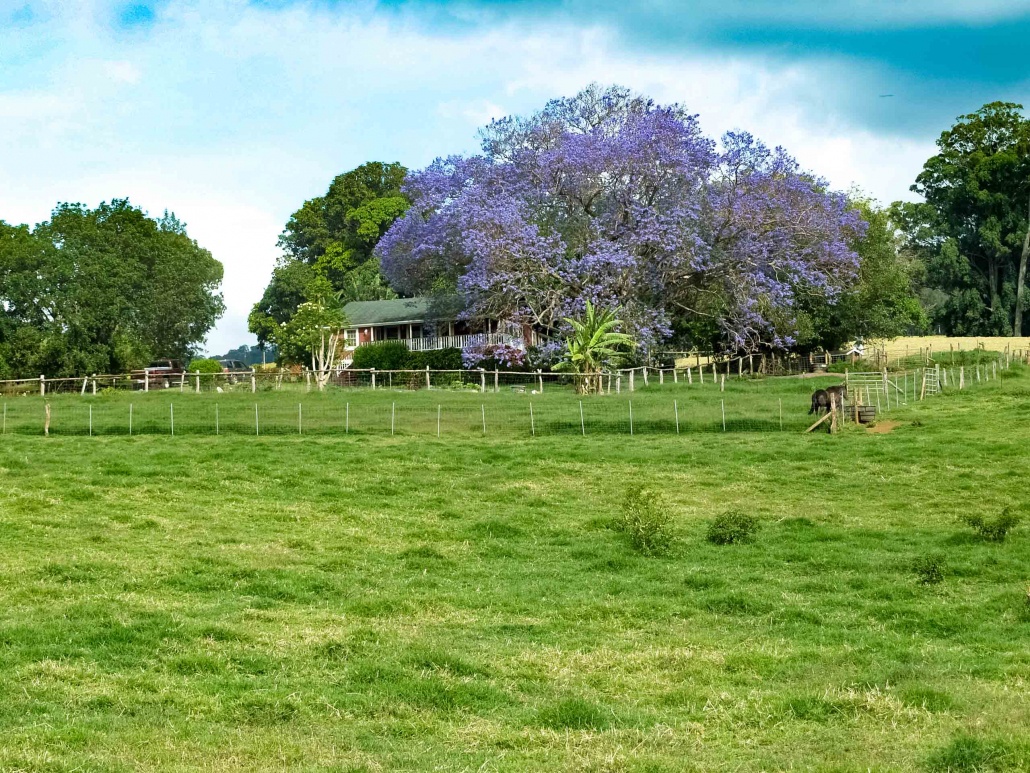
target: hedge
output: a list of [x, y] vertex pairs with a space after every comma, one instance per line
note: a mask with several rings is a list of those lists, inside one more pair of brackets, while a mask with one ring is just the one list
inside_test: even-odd
[[422, 370], [428, 367], [432, 370], [462, 370], [461, 350], [456, 348], [418, 352], [411, 352], [404, 343], [397, 341], [383, 341], [360, 346], [355, 350], [351, 367], [358, 369], [395, 370]]

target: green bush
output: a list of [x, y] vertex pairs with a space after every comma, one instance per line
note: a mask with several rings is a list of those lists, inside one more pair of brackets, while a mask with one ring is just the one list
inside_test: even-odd
[[223, 369], [221, 364], [217, 360], [208, 358], [198, 358], [190, 361], [187, 370], [191, 374], [198, 372], [202, 374], [207, 374], [222, 373]]
[[937, 584], [943, 581], [947, 569], [945, 555], [938, 553], [934, 553], [918, 558], [913, 564], [913, 569], [919, 578], [922, 584]]
[[627, 490], [622, 513], [617, 523], [617, 528], [628, 535], [635, 549], [646, 555], [657, 555], [667, 552], [672, 543], [671, 516], [668, 504], [658, 492], [635, 485]]
[[750, 541], [757, 532], [759, 524], [758, 519], [751, 515], [738, 511], [729, 511], [718, 516], [710, 523], [707, 531], [706, 538], [711, 543], [721, 545], [744, 543]]
[[360, 369], [395, 370], [407, 369], [410, 355], [407, 345], [399, 341], [383, 341], [362, 345], [355, 349], [353, 357], [352, 367]]
[[461, 350], [456, 348], [418, 352], [410, 352], [407, 367], [422, 370], [428, 367], [432, 370], [459, 370], [463, 368]]
[[962, 517], [963, 522], [970, 526], [983, 540], [997, 542], [1003, 542], [1009, 531], [1015, 527], [1021, 520], [1019, 516], [1012, 513], [1006, 508], [992, 520], [980, 514], [966, 515]]

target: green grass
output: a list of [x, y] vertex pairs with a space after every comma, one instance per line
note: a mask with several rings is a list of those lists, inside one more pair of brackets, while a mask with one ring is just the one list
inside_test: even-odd
[[[0, 770], [592, 770], [607, 771], [818, 770], [1015, 771], [1030, 768], [1030, 620], [1025, 599], [1030, 575], [1030, 527], [1024, 521], [1002, 544], [983, 541], [959, 520], [966, 513], [1025, 512], [1030, 412], [1030, 376], [1014, 369], [1005, 381], [901, 408], [893, 433], [668, 433], [476, 437], [370, 433], [341, 436], [31, 437], [9, 433], [0, 444]], [[658, 489], [673, 510], [671, 550], [658, 556], [643, 556], [615, 526], [630, 486]], [[758, 516], [762, 525], [750, 542], [717, 546], [704, 539], [711, 519], [733, 509]], [[946, 557], [943, 582], [925, 585], [912, 566], [931, 553]], [[811, 382], [772, 381], [731, 387], [768, 390], [804, 398]], [[667, 385], [637, 394], [659, 406], [679, 392]], [[562, 409], [579, 402], [571, 395], [553, 396]], [[120, 408], [127, 397], [96, 398]]]
[[[724, 391], [708, 377], [703, 385], [695, 375], [694, 383], [651, 380], [647, 387], [638, 376], [636, 390], [630, 393], [625, 377], [621, 393], [583, 398], [570, 387], [548, 384], [543, 394], [533, 394], [531, 384], [520, 393], [502, 386], [499, 393], [462, 390], [386, 388], [331, 388], [324, 393], [303, 391], [299, 385], [284, 391], [261, 390], [252, 395], [246, 383], [224, 393], [173, 389], [139, 392], [111, 390], [94, 395], [64, 394], [3, 397], [2, 433], [42, 435], [44, 426], [44, 402], [51, 407], [50, 435], [129, 435], [147, 435], [325, 435], [389, 435], [425, 438], [503, 438], [515, 439], [556, 435], [643, 435], [709, 432], [795, 432], [811, 425], [810, 400], [813, 390], [844, 381], [842, 374], [809, 378], [727, 379]], [[915, 401], [919, 390], [914, 374], [893, 376], [909, 401]], [[898, 394], [869, 400], [885, 411], [897, 408]], [[967, 384], [971, 389], [996, 390], [1002, 387], [1001, 379]]]

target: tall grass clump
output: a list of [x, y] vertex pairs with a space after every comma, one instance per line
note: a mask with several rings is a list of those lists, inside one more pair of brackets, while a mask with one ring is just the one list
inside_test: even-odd
[[955, 738], [946, 746], [939, 750], [930, 757], [927, 767], [933, 773], [985, 773], [1010, 769], [1011, 751], [1004, 742], [995, 740], [986, 740], [967, 735], [962, 735]]
[[945, 555], [938, 553], [933, 553], [920, 557], [913, 562], [913, 569], [922, 584], [927, 585], [939, 584], [944, 580], [947, 569]]
[[617, 529], [627, 534], [634, 548], [645, 555], [660, 555], [668, 552], [672, 545], [673, 537], [671, 526], [672, 518], [668, 504], [660, 492], [640, 486], [631, 486], [626, 492], [621, 513], [616, 523]]

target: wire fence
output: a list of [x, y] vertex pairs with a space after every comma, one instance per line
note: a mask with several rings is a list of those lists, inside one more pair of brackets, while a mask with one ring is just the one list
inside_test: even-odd
[[[252, 393], [275, 391], [307, 392], [340, 389], [387, 389], [473, 391], [484, 393], [505, 391], [543, 393], [547, 387], [619, 394], [656, 383], [712, 384], [728, 378], [758, 378], [770, 375], [798, 375], [823, 372], [832, 365], [839, 376], [847, 373], [849, 360], [835, 355], [761, 355], [720, 358], [709, 355], [689, 365], [689, 358], [678, 360], [675, 367], [640, 367], [616, 370], [593, 376], [557, 372], [472, 369], [446, 370], [417, 369], [391, 370], [340, 368], [322, 372], [302, 368], [258, 369], [228, 373], [171, 372], [151, 369], [127, 374], [90, 375], [77, 377], [0, 380], [0, 396], [75, 394], [82, 396], [113, 392]], [[961, 352], [957, 362], [954, 350], [950, 354], [951, 366], [984, 367], [1000, 362], [1006, 368], [1013, 360], [1030, 363], [1030, 351], [989, 352], [979, 349]], [[906, 372], [949, 363], [948, 356], [934, 358], [922, 351], [905, 359], [900, 357], [882, 368], [901, 378]], [[861, 367], [869, 362], [856, 360], [851, 364]]]
[[996, 383], [1010, 363], [1002, 357], [976, 366], [919, 368], [901, 373], [869, 372], [811, 378], [757, 378], [691, 370], [640, 368], [592, 376], [589, 394], [582, 394], [583, 378], [558, 374], [473, 371], [363, 371], [357, 384], [330, 380], [319, 390], [317, 374], [304, 373], [259, 378], [257, 373], [235, 380], [226, 375], [180, 377], [177, 383], [145, 390], [108, 388], [100, 377], [80, 380], [78, 390], [31, 392], [3, 398], [0, 434], [73, 436], [142, 435], [190, 436], [339, 435], [388, 435], [406, 437], [529, 437], [553, 435], [611, 435], [682, 434], [696, 432], [798, 432], [810, 427], [812, 390], [843, 382], [849, 386], [848, 408], [866, 406], [874, 417], [932, 395]]

